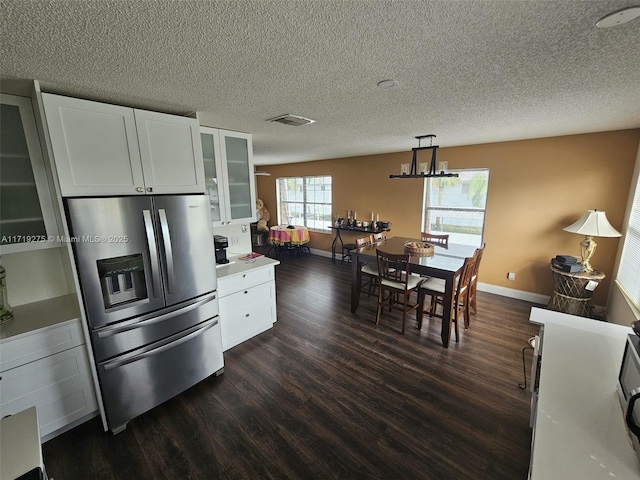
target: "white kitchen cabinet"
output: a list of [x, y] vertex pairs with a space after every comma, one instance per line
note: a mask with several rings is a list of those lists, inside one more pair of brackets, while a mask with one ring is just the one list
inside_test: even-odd
[[205, 174], [206, 190], [210, 197], [212, 221], [214, 227], [218, 226], [254, 222], [256, 218], [255, 195], [255, 184], [253, 176], [253, 157], [251, 135], [247, 134], [206, 127], [200, 127]]
[[249, 263], [239, 260], [230, 265], [224, 266], [218, 269], [218, 281], [219, 303], [223, 350], [225, 351], [271, 328], [276, 320], [275, 272], [273, 267], [280, 263], [266, 257], [260, 257], [253, 262]]
[[[40, 437], [45, 440], [96, 414], [98, 408], [90, 370], [89, 362], [79, 318], [57, 322], [69, 312], [73, 312], [74, 294], [29, 305], [16, 307], [14, 311], [15, 318], [1, 328], [3, 337], [0, 341], [0, 416], [10, 415], [34, 406], [37, 408], [40, 428]], [[46, 325], [29, 331], [29, 326]], [[10, 323], [24, 321], [26, 325]]]
[[60, 246], [56, 243], [48, 241], [49, 237], [56, 237], [59, 231], [53, 207], [53, 200], [30, 98], [2, 94], [0, 100], [0, 254], [6, 254]]
[[42, 98], [62, 196], [124, 195], [187, 193], [204, 193], [205, 187], [198, 119], [142, 110], [56, 95], [43, 93]]

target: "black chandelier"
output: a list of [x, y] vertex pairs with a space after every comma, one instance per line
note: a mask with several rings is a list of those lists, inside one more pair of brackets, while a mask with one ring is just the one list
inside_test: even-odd
[[[446, 173], [442, 171], [438, 173], [436, 165], [436, 156], [439, 145], [432, 145], [432, 140], [437, 136], [433, 134], [429, 134], [427, 135], [417, 136], [414, 138], [418, 139], [419, 146], [412, 149], [413, 155], [410, 170], [408, 174], [390, 175], [389, 178], [423, 178], [456, 177], [460, 176], [456, 173]], [[417, 153], [422, 150], [432, 150], [432, 154], [429, 171], [422, 173], [418, 173], [417, 168], [418, 163], [417, 160]], [[429, 138], [430, 142], [430, 146], [421, 146], [421, 141], [425, 138]]]

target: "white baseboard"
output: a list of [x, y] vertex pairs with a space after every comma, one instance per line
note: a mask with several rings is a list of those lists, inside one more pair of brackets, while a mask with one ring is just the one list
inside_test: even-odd
[[550, 299], [550, 296], [529, 292], [509, 288], [478, 282], [477, 290], [494, 294], [527, 301], [539, 304], [547, 305]]
[[331, 252], [329, 251], [314, 249], [310, 249], [310, 252], [314, 255], [316, 255], [327, 258], [331, 258], [332, 256]]

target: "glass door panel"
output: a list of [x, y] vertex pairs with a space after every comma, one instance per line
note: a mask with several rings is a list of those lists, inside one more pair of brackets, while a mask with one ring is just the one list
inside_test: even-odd
[[225, 136], [225, 147], [229, 186], [229, 203], [231, 218], [233, 220], [249, 218], [253, 218], [253, 210], [251, 190], [253, 178], [253, 173], [250, 168], [249, 152], [247, 139], [229, 136]]
[[[32, 160], [27, 141], [21, 110], [19, 106], [5, 103], [6, 96], [3, 96], [3, 101], [0, 105], [0, 233], [0, 245], [9, 245], [22, 243], [41, 242], [48, 237], [32, 164]], [[29, 241], [29, 237], [37, 238]]]
[[201, 139], [203, 155], [205, 176], [205, 191], [209, 196], [212, 224], [214, 225], [222, 225], [224, 220], [224, 205], [223, 200], [224, 192], [224, 188], [221, 181], [222, 175], [222, 171], [217, 132], [213, 129], [201, 127]]

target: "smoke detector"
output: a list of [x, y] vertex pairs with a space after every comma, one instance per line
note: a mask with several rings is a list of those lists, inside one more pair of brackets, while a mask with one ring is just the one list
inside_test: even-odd
[[300, 116], [288, 114], [283, 115], [279, 116], [266, 120], [272, 122], [280, 123], [285, 125], [297, 127], [306, 125], [316, 122], [314, 120]]

